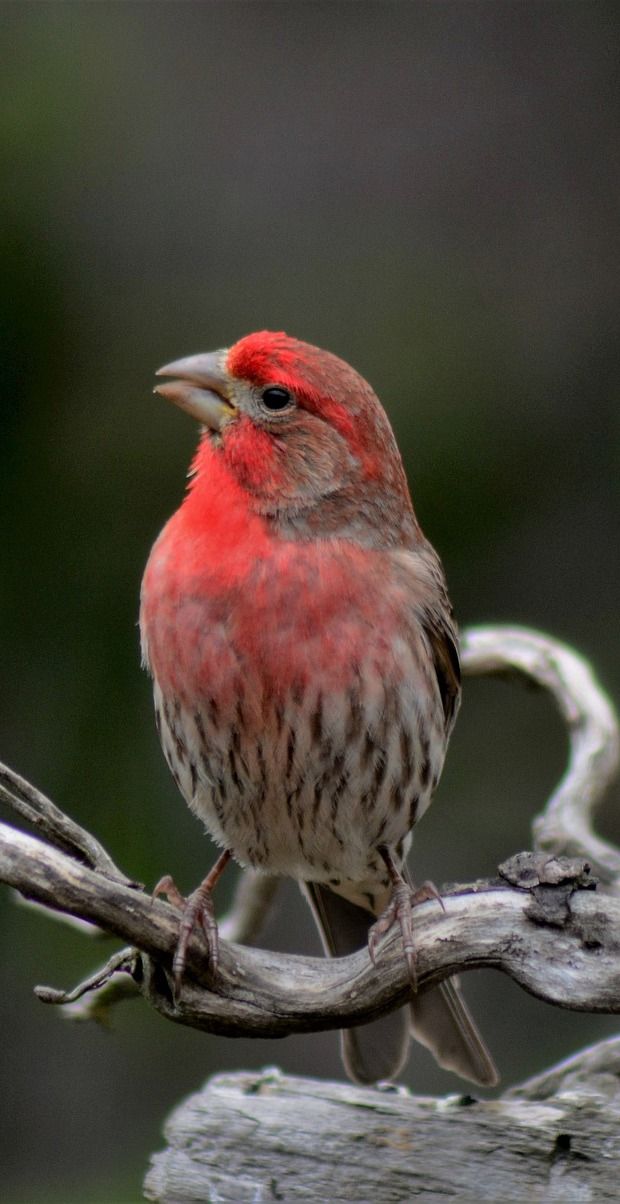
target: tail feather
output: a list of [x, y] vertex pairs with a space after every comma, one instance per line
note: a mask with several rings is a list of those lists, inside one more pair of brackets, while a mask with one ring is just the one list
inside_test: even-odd
[[[457, 978], [453, 978], [412, 995], [411, 1004], [367, 1024], [341, 1032], [342, 1056], [347, 1073], [354, 1082], [369, 1084], [396, 1077], [405, 1065], [409, 1051], [410, 1035], [430, 1050], [439, 1065], [478, 1085], [491, 1086], [499, 1081], [495, 1065], [461, 995]], [[332, 956], [345, 956], [365, 946], [368, 936], [368, 929], [374, 918], [371, 913], [318, 883], [306, 883], [303, 888], [312, 908], [326, 953]]]
[[416, 1040], [430, 1050], [439, 1065], [480, 1086], [494, 1086], [499, 1080], [497, 1069], [489, 1052], [462, 997], [457, 979], [453, 977], [436, 986], [419, 992], [412, 997], [410, 1008], [411, 1032]]
[[[410, 1041], [409, 1031], [410, 1025], [409, 1009], [404, 1007], [363, 1025], [341, 1031], [341, 1051], [346, 1072], [353, 1081], [365, 1085], [395, 1078], [402, 1069], [407, 1059]], [[367, 941], [368, 929], [373, 918], [370, 913], [318, 883], [306, 883], [303, 888], [312, 908], [326, 953], [331, 956], [345, 956], [364, 947]]]

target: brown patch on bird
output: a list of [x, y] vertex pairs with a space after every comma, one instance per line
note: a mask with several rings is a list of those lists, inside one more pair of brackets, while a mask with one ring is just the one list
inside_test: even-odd
[[363, 772], [368, 769], [376, 748], [375, 741], [369, 730], [367, 730], [365, 734], [363, 745], [360, 754], [360, 767]]
[[378, 844], [382, 839], [385, 834], [387, 827], [387, 820], [388, 819], [384, 818], [381, 823], [373, 838], [373, 843]]
[[383, 753], [379, 753], [377, 759], [373, 776], [373, 786], [376, 793], [378, 794], [385, 779], [387, 771], [387, 759]]
[[287, 740], [286, 761], [286, 780], [289, 781], [290, 779], [293, 767], [296, 747], [296, 735], [294, 729], [290, 727]]
[[393, 782], [390, 794], [390, 804], [396, 814], [401, 812], [405, 802], [405, 795], [401, 782]]
[[339, 833], [337, 825], [338, 815], [338, 800], [334, 795], [331, 802], [331, 823], [330, 830], [333, 837], [341, 848], [344, 849], [344, 842]]
[[311, 734], [313, 743], [317, 745], [321, 743], [323, 736], [323, 699], [320, 691], [317, 697], [316, 706], [311, 716]]
[[239, 728], [237, 726], [233, 725], [230, 730], [230, 737], [232, 748], [236, 756], [239, 756], [241, 745], [241, 736]]
[[225, 810], [225, 793], [224, 784], [220, 778], [214, 784], [212, 792], [212, 801], [219, 823], [223, 826]]
[[419, 804], [419, 795], [417, 790], [413, 795], [409, 804], [409, 828], [411, 829], [414, 825], [416, 821]]
[[363, 815], [368, 816], [371, 809], [372, 799], [371, 792], [367, 790], [360, 796], [360, 809]]
[[264, 795], [267, 783], [267, 767], [262, 742], [259, 740], [256, 745], [256, 754], [259, 772], [260, 784]]
[[419, 734], [420, 744], [421, 758], [419, 770], [419, 778], [422, 789], [426, 789], [429, 783], [431, 775], [430, 746], [430, 742], [429, 735], [423, 727]]
[[350, 776], [349, 772], [346, 770], [340, 774], [333, 791], [333, 799], [336, 804], [339, 803], [342, 795], [346, 789], [349, 783]]
[[308, 816], [307, 808], [301, 804], [301, 796], [304, 784], [303, 781], [296, 789], [294, 793], [294, 800], [296, 805], [295, 814], [295, 818], [297, 830], [300, 834], [304, 832]]
[[312, 812], [312, 818], [313, 824], [315, 827], [322, 800], [324, 787], [322, 777], [315, 782]]
[[235, 755], [234, 749], [231, 744], [228, 751], [228, 761], [231, 779], [237, 791], [241, 794], [243, 793], [243, 785], [238, 772], [236, 756]]
[[431, 775], [431, 765], [428, 758], [424, 758], [421, 763], [419, 771], [419, 778], [422, 789], [425, 789], [429, 783]]
[[363, 729], [365, 716], [358, 689], [352, 688], [347, 691], [347, 701], [348, 705], [347, 718], [345, 728], [345, 740], [348, 744], [359, 738]]
[[171, 729], [171, 734], [174, 741], [176, 754], [179, 761], [183, 764], [187, 758], [188, 754], [187, 747], [180, 733], [175, 729]]
[[196, 710], [193, 714], [194, 722], [199, 739], [203, 746], [206, 744], [206, 738], [204, 725], [202, 715], [200, 711]]
[[401, 725], [399, 736], [401, 761], [402, 765], [404, 783], [407, 784], [413, 775], [414, 767], [411, 731], [406, 727]]

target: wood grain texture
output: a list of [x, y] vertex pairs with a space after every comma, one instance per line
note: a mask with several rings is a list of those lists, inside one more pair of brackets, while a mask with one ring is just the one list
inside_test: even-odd
[[[344, 958], [326, 959], [285, 955], [222, 942], [216, 975], [210, 973], [199, 936], [191, 937], [187, 975], [176, 994], [171, 987], [171, 966], [178, 933], [178, 913], [169, 905], [99, 874], [30, 836], [0, 824], [0, 879], [49, 907], [86, 919], [135, 946], [137, 952], [111, 967], [111, 973], [131, 974], [142, 994], [166, 1019], [221, 1035], [284, 1036], [293, 1032], [317, 1031], [369, 1021], [407, 1001], [410, 991], [407, 967], [402, 957], [399, 932], [390, 932], [382, 942], [374, 966], [366, 949]], [[620, 899], [591, 889], [583, 863], [524, 854], [510, 861], [512, 879], [522, 877], [526, 884], [518, 887], [486, 882], [444, 896], [442, 910], [433, 899], [417, 907], [413, 916], [419, 989], [459, 972], [486, 966], [504, 971], [529, 992], [551, 1003], [576, 1010], [620, 1012]], [[76, 995], [38, 990], [45, 1002], [67, 1002]]]
[[159, 1204], [246, 1204], [282, 1200], [355, 1201], [359, 1204], [394, 1204], [419, 1198], [427, 1204], [445, 1204], [446, 1200], [472, 1201], [573, 1202], [617, 1200], [620, 1157], [620, 1039], [606, 1041], [496, 1101], [482, 1102], [456, 1095], [438, 1099], [412, 1096], [403, 1088], [385, 1091], [283, 1076], [277, 1070], [216, 1076], [175, 1110], [166, 1124], [167, 1149], [154, 1155], [144, 1186], [146, 1198]]

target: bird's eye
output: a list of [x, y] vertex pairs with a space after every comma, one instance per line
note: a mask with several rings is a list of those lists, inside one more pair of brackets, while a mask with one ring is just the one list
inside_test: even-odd
[[291, 393], [285, 388], [276, 386], [272, 386], [264, 389], [261, 395], [261, 400], [266, 409], [272, 412], [282, 411], [287, 408], [292, 404], [293, 400]]

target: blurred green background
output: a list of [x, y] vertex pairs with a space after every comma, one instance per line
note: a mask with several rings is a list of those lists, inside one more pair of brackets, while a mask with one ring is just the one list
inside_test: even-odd
[[[151, 542], [180, 499], [196, 432], [191, 422], [151, 395], [153, 369], [177, 356], [224, 346], [256, 328], [284, 329], [350, 360], [375, 386], [394, 421], [422, 525], [442, 553], [459, 622], [516, 621], [545, 629], [583, 650], [616, 700], [620, 698], [618, 521], [617, 266], [618, 133], [615, 88], [619, 21], [616, 3], [433, 3], [12, 3], [2, 6], [0, 258], [1, 390], [0, 755], [100, 837], [126, 872], [149, 884], [168, 871], [188, 891], [209, 867], [214, 851], [176, 792], [157, 745], [148, 679], [140, 671], [136, 623], [140, 576]], [[33, 999], [35, 981], [69, 987], [112, 951], [15, 905], [2, 891], [0, 1161], [4, 1198], [12, 1204], [133, 1203], [168, 1110], [215, 1070], [278, 1063], [289, 1072], [340, 1075], [335, 1034], [269, 1043], [231, 1042], [173, 1028], [138, 1003], [119, 1010], [113, 1033], [71, 1024]], [[530, 844], [530, 822], [561, 770], [566, 750], [562, 727], [546, 698], [500, 682], [469, 681], [441, 789], [415, 840], [415, 873], [439, 882], [487, 875], [507, 855]], [[508, 1085], [617, 1027], [617, 1020], [553, 1011], [491, 973], [468, 976], [468, 994]], [[280, 948], [319, 949], [296, 888], [287, 885], [264, 941]], [[416, 1049], [406, 1079], [421, 1092], [458, 1091], [462, 1085]], [[605, 834], [620, 840], [616, 790], [599, 823]]]

